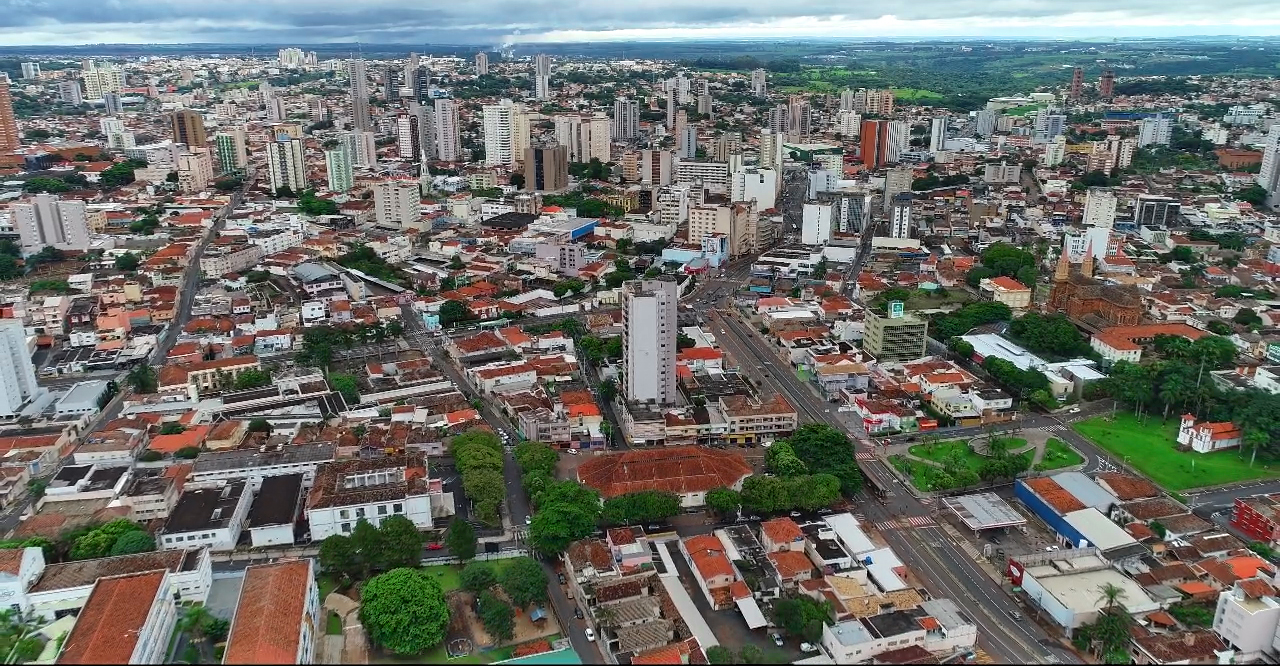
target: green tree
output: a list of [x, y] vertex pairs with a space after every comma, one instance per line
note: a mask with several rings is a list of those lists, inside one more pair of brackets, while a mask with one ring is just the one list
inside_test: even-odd
[[363, 570], [359, 558], [349, 537], [341, 534], [334, 534], [324, 539], [321, 543], [318, 558], [321, 570], [327, 574], [339, 576], [352, 580], [357, 579], [362, 575]]
[[158, 380], [155, 368], [144, 363], [134, 366], [126, 376], [126, 381], [136, 393], [146, 394], [155, 393], [158, 388]]
[[189, 635], [201, 656], [201, 661], [205, 661], [212, 654], [208, 643], [209, 629], [215, 618], [206, 605], [194, 605], [186, 608], [182, 615], [178, 620], [177, 625], [178, 630]]
[[743, 663], [750, 664], [761, 664], [766, 663], [765, 655], [759, 647], [751, 644], [746, 644], [740, 649], [739, 658]]
[[830, 601], [820, 602], [808, 596], [796, 596], [777, 600], [773, 605], [774, 622], [785, 631], [788, 635], [798, 637], [807, 642], [815, 643], [821, 638], [823, 625], [833, 625]]
[[765, 456], [766, 466], [770, 472], [780, 476], [796, 476], [806, 474], [808, 470], [807, 465], [797, 457], [791, 445], [784, 440], [776, 442], [767, 450]]
[[514, 450], [514, 457], [522, 472], [538, 471], [550, 476], [554, 475], [559, 456], [558, 452], [545, 443], [528, 441], [517, 444]]
[[449, 612], [442, 589], [434, 578], [419, 569], [402, 568], [392, 570], [368, 581], [361, 590], [360, 620], [366, 629], [370, 640], [376, 645], [400, 655], [420, 655], [440, 644], [445, 638], [449, 621]]
[[255, 418], [250, 420], [247, 426], [247, 432], [254, 433], [272, 433], [272, 427], [269, 421], [264, 418]]
[[382, 520], [378, 528], [379, 534], [380, 566], [387, 568], [412, 567], [420, 565], [425, 538], [410, 519], [402, 515], [392, 515]]
[[117, 257], [114, 262], [114, 267], [118, 270], [128, 272], [136, 271], [141, 262], [141, 256], [132, 252], [126, 252]]
[[129, 532], [142, 532], [142, 527], [126, 519], [121, 518], [111, 521], [88, 532], [74, 540], [70, 553], [71, 560], [97, 559], [108, 556], [120, 537]]
[[734, 663], [734, 655], [732, 651], [720, 645], [716, 645], [708, 648], [705, 653], [708, 663], [714, 665], [724, 665]]
[[681, 509], [680, 498], [673, 493], [653, 490], [646, 490], [614, 497], [605, 501], [602, 511], [602, 518], [607, 522], [614, 525], [625, 525], [640, 524], [665, 520], [680, 513]]
[[862, 487], [862, 473], [856, 462], [853, 444], [845, 434], [830, 426], [819, 424], [807, 424], [797, 429], [787, 440], [798, 458], [806, 463], [810, 472], [816, 474], [822, 473], [834, 475], [840, 482], [841, 492], [845, 497], [853, 497]]
[[473, 559], [477, 551], [477, 541], [474, 529], [467, 521], [455, 517], [450, 523], [446, 534], [445, 543], [451, 555], [465, 561]]
[[440, 309], [439, 317], [442, 326], [450, 326], [456, 323], [475, 318], [464, 302], [454, 300], [450, 300], [443, 304]]
[[712, 488], [707, 494], [705, 502], [708, 508], [722, 516], [728, 516], [736, 514], [738, 508], [741, 504], [741, 494], [731, 488], [723, 487]]
[[342, 395], [348, 406], [353, 406], [359, 404], [360, 400], [360, 395], [358, 382], [357, 378], [353, 375], [341, 373], [329, 373], [328, 380], [331, 388]]
[[497, 578], [493, 568], [489, 563], [481, 561], [471, 561], [463, 568], [460, 577], [463, 588], [477, 594], [490, 588], [497, 584]]
[[541, 564], [529, 557], [512, 558], [506, 569], [500, 574], [500, 584], [510, 600], [518, 608], [524, 608], [534, 603], [546, 602], [548, 581], [547, 575]]
[[510, 641], [514, 635], [514, 609], [507, 603], [495, 595], [492, 590], [485, 590], [479, 594], [477, 612], [482, 624], [489, 635], [502, 642]]
[[234, 387], [237, 390], [244, 390], [262, 387], [271, 385], [272, 381], [271, 373], [265, 369], [248, 369], [239, 373], [235, 378]]
[[383, 561], [382, 542], [382, 535], [379, 529], [363, 518], [356, 521], [350, 535], [351, 548], [355, 556], [358, 567], [358, 579], [365, 579], [374, 571], [381, 569]]
[[155, 551], [156, 547], [154, 538], [149, 534], [143, 531], [133, 531], [120, 535], [109, 552], [110, 556], [128, 555]]
[[183, 433], [186, 429], [182, 423], [175, 421], [172, 421], [163, 423], [159, 431], [159, 435], [171, 435]]
[[760, 476], [754, 475], [746, 478], [743, 482], [743, 488], [741, 492], [742, 504], [744, 510], [756, 513], [766, 513], [789, 509], [791, 505], [788, 491], [781, 478], [769, 476]]

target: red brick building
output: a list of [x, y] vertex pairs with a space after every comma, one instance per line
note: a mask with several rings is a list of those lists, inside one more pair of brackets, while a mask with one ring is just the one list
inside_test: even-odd
[[1269, 544], [1274, 544], [1280, 536], [1277, 531], [1280, 526], [1280, 495], [1261, 495], [1252, 497], [1235, 499], [1230, 524], [1239, 531], [1258, 541]]

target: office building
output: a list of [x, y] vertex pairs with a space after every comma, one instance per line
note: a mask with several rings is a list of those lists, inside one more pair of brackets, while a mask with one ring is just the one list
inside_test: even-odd
[[220, 173], [226, 174], [243, 173], [248, 163], [247, 134], [243, 126], [230, 126], [215, 135], [214, 140]]
[[354, 59], [347, 62], [349, 93], [353, 126], [356, 131], [369, 131], [374, 130], [370, 113], [367, 71], [365, 62], [361, 59]]
[[1172, 129], [1172, 118], [1158, 112], [1154, 117], [1142, 119], [1139, 124], [1137, 142], [1138, 147], [1144, 147], [1155, 145], [1167, 146], [1171, 143]]
[[176, 166], [178, 177], [179, 190], [184, 193], [195, 193], [207, 190], [211, 184], [214, 176], [213, 158], [208, 148], [194, 148], [187, 152], [179, 155]]
[[1104, 99], [1110, 99], [1114, 96], [1115, 76], [1114, 70], [1110, 69], [1105, 69], [1102, 73], [1099, 82], [1099, 94]]
[[676, 138], [677, 142], [677, 158], [683, 160], [691, 160], [695, 158], [697, 151], [697, 127], [693, 125], [688, 125], [683, 128]]
[[420, 186], [416, 180], [388, 180], [375, 183], [374, 187], [375, 221], [378, 226], [393, 229], [418, 229], [422, 228], [420, 208]]
[[890, 208], [894, 197], [901, 193], [910, 193], [914, 177], [914, 170], [910, 168], [894, 168], [886, 170], [885, 185], [883, 198], [883, 210], [887, 212]]
[[435, 147], [438, 160], [446, 162], [455, 162], [464, 160], [461, 145], [459, 112], [455, 100], [448, 98], [440, 98], [435, 100], [435, 109], [433, 120], [435, 127]]
[[895, 301], [887, 304], [889, 311], [887, 315], [882, 315], [870, 309], [865, 313], [863, 346], [879, 363], [889, 363], [911, 361], [925, 356], [928, 325], [927, 320], [905, 312], [901, 309], [902, 303]]
[[339, 135], [340, 142], [346, 147], [355, 167], [366, 168], [372, 168], [377, 166], [377, 151], [375, 134], [371, 132], [354, 132], [345, 132]]
[[429, 97], [431, 72], [427, 68], [421, 65], [419, 57], [416, 53], [411, 52], [407, 59], [404, 71], [404, 83], [400, 90], [401, 97], [419, 101]]
[[752, 94], [757, 97], [765, 97], [767, 94], [767, 72], [763, 69], [757, 69], [752, 71], [751, 80], [751, 86]]
[[615, 100], [613, 108], [614, 114], [612, 121], [611, 138], [616, 141], [626, 141], [635, 139], [639, 133], [639, 101], [622, 97]]
[[948, 117], [944, 115], [932, 119], [931, 123], [930, 142], [929, 149], [931, 153], [936, 153], [942, 150], [945, 146], [948, 124]]
[[135, 138], [132, 132], [128, 132], [122, 120], [115, 117], [104, 117], [99, 120], [100, 131], [106, 139], [108, 149], [122, 150], [135, 147]]
[[82, 104], [84, 100], [79, 79], [71, 79], [58, 82], [56, 87], [59, 100], [63, 103], [78, 106]]
[[485, 151], [484, 165], [489, 166], [513, 166], [516, 160], [514, 152], [512, 118], [513, 106], [511, 100], [505, 99], [499, 103], [482, 106], [483, 123], [482, 128]]
[[396, 118], [396, 135], [397, 151], [401, 160], [416, 162], [421, 161], [422, 150], [421, 141], [422, 134], [419, 124], [419, 118], [415, 115], [407, 113], [401, 113]]
[[336, 148], [325, 151], [325, 156], [327, 176], [327, 187], [331, 192], [340, 193], [346, 193], [354, 187], [354, 176], [351, 156], [346, 145], [340, 143]]
[[1019, 164], [1009, 164], [1003, 161], [997, 164], [985, 164], [983, 170], [983, 181], [989, 184], [1016, 184], [1020, 182], [1022, 166]]
[[665, 127], [669, 130], [674, 130], [676, 126], [676, 113], [678, 105], [677, 100], [677, 92], [673, 89], [666, 90], [666, 112]]
[[487, 53], [481, 52], [476, 54], [474, 58], [476, 73], [479, 76], [484, 76], [489, 74], [489, 59]]
[[733, 172], [730, 178], [730, 197], [732, 202], [754, 202], [756, 211], [766, 211], [774, 208], [780, 187], [778, 172], [774, 169], [755, 167], [746, 167]]
[[786, 125], [787, 141], [794, 143], [807, 141], [811, 131], [811, 111], [809, 103], [802, 95], [791, 95], [788, 100], [786, 108]]
[[1084, 71], [1082, 67], [1075, 67], [1073, 70], [1072, 78], [1068, 94], [1069, 99], [1074, 100], [1078, 100], [1082, 98], [1083, 92], [1083, 83]]
[[21, 143], [20, 136], [13, 107], [9, 81], [7, 75], [0, 73], [0, 155], [10, 154], [17, 150]]
[[11, 204], [12, 225], [17, 229], [24, 256], [38, 252], [47, 246], [66, 251], [87, 251], [90, 245], [85, 202], [78, 200], [61, 200], [57, 196], [48, 194], [36, 194], [33, 199]]
[[649, 149], [641, 151], [640, 170], [640, 178], [641, 182], [653, 187], [670, 185], [674, 177], [673, 156], [671, 152], [664, 150]]
[[208, 145], [202, 115], [196, 111], [185, 109], [173, 113], [171, 117], [171, 130], [174, 142], [184, 144], [192, 148], [202, 148]]
[[104, 112], [110, 115], [119, 115], [123, 109], [122, 96], [118, 93], [105, 93], [102, 97]]
[[1154, 227], [1159, 226], [1163, 227], [1176, 226], [1180, 224], [1180, 201], [1170, 197], [1145, 194], [1138, 196], [1134, 206], [1134, 223], [1140, 228], [1144, 226]]
[[1056, 109], [1046, 108], [1037, 113], [1034, 127], [1033, 144], [1044, 144], [1050, 142], [1056, 137], [1063, 134], [1067, 116], [1058, 113]]
[[879, 169], [889, 163], [889, 131], [890, 121], [882, 120], [863, 120], [860, 132], [860, 155], [865, 168], [871, 170]]
[[891, 200], [890, 223], [890, 238], [911, 238], [911, 212], [913, 196], [908, 192], [903, 192], [894, 195]]
[[765, 129], [760, 132], [759, 145], [759, 166], [764, 168], [781, 169], [783, 160], [783, 151], [784, 135]]
[[1065, 161], [1066, 153], [1066, 134], [1061, 134], [1045, 145], [1042, 163], [1046, 166], [1056, 166], [1060, 165]]
[[380, 99], [385, 102], [389, 102], [398, 98], [398, 86], [396, 86], [396, 80], [395, 67], [390, 64], [385, 64], [381, 69], [381, 76], [382, 86], [380, 90]]
[[552, 60], [550, 56], [545, 54], [537, 54], [534, 60], [534, 72], [535, 94], [536, 99], [541, 100], [547, 100], [551, 98], [550, 80], [552, 69]]
[[622, 284], [623, 340], [623, 395], [629, 401], [655, 404], [661, 406], [674, 404], [677, 400], [676, 354], [678, 290], [674, 281], [634, 280]]
[[801, 242], [806, 245], [824, 245], [830, 242], [835, 224], [835, 210], [832, 204], [804, 203], [802, 212]]
[[[1266, 136], [1259, 174], [1256, 180], [1257, 184], [1270, 194], [1280, 191], [1280, 123], [1273, 123]], [[2, 125], [4, 110], [3, 89], [0, 89], [0, 125]], [[0, 145], [3, 145], [3, 127], [0, 127]]]
[[731, 170], [737, 170], [741, 167], [742, 143], [742, 135], [738, 132], [727, 131], [714, 138], [711, 144], [710, 155], [714, 161], [731, 163]]
[[688, 241], [702, 246], [709, 236], [723, 236], [728, 242], [728, 253], [730, 257], [737, 257], [756, 251], [757, 247], [756, 238], [758, 219], [755, 207], [749, 202], [738, 202], [727, 204], [705, 204], [691, 206], [688, 210]]
[[525, 153], [524, 163], [525, 189], [536, 191], [558, 191], [568, 187], [568, 149], [564, 146], [528, 148]]
[[1110, 228], [1114, 226], [1117, 204], [1117, 200], [1112, 190], [1100, 188], [1089, 188], [1082, 220], [1083, 224], [1088, 227]]
[[86, 69], [82, 70], [82, 77], [85, 83], [85, 96], [90, 99], [104, 99], [104, 95], [108, 93], [120, 94], [124, 86], [124, 74], [120, 69], [108, 64], [97, 64], [90, 60], [85, 63]]
[[303, 141], [299, 139], [289, 139], [282, 141], [275, 141], [267, 144], [268, 179], [271, 191], [276, 192], [285, 186], [296, 195], [306, 189], [306, 172]]
[[19, 414], [23, 406], [43, 391], [37, 384], [33, 361], [27, 345], [27, 337], [22, 322], [15, 319], [0, 319], [0, 417], [10, 418]]
[[22, 79], [30, 80], [39, 79], [41, 76], [41, 68], [39, 62], [23, 62], [20, 66]]

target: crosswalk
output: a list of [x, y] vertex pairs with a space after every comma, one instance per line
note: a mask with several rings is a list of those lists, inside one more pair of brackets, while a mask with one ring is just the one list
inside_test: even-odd
[[858, 451], [855, 456], [856, 460], [863, 461], [871, 461], [875, 460], [874, 454], [868, 451]]
[[1067, 426], [1057, 424], [1053, 425], [1045, 426], [1040, 429], [1055, 433], [1060, 433], [1067, 432], [1068, 430]]
[[937, 524], [931, 516], [912, 516], [894, 520], [879, 522], [875, 524], [876, 529], [881, 531], [936, 526]]

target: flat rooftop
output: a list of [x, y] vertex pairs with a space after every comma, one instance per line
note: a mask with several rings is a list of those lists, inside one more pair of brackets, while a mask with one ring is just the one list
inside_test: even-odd
[[168, 534], [214, 529], [225, 527], [230, 521], [246, 487], [245, 481], [236, 481], [227, 484], [220, 488], [210, 488], [185, 491], [179, 499], [164, 526], [162, 532]]
[[1025, 524], [1026, 520], [1004, 500], [995, 493], [982, 493], [971, 495], [944, 498], [945, 505], [970, 529], [976, 531]]

